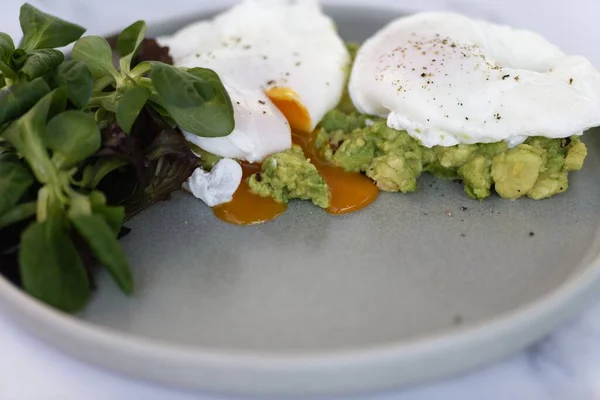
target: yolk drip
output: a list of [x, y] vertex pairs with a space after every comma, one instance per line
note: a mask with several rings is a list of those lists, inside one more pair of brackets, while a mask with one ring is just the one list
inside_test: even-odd
[[299, 96], [293, 89], [284, 87], [274, 87], [269, 89], [266, 93], [269, 98], [284, 115], [288, 121], [293, 131], [310, 132], [311, 130], [311, 118], [308, 111], [304, 105], [303, 105]]
[[370, 204], [377, 198], [379, 191], [372, 180], [360, 173], [348, 172], [341, 168], [334, 165], [323, 159], [315, 148], [313, 144], [316, 132], [310, 135], [299, 133], [293, 133], [292, 137], [294, 143], [302, 147], [305, 155], [317, 169], [329, 187], [331, 194], [331, 201], [327, 211], [332, 214], [342, 214], [354, 212], [366, 207]]
[[[354, 212], [366, 207], [377, 198], [379, 191], [372, 180], [359, 173], [348, 172], [341, 168], [333, 165], [323, 159], [314, 148], [313, 144], [314, 134], [293, 133], [293, 142], [297, 145], [301, 146], [306, 156], [316, 167], [330, 188], [331, 194], [331, 201], [327, 212], [337, 215]], [[274, 219], [286, 211], [287, 206], [269, 198], [264, 198], [252, 193], [246, 179], [261, 170], [261, 166], [257, 164], [246, 164], [242, 164], [243, 172], [243, 180], [233, 197], [231, 202], [217, 206], [213, 208], [214, 214], [222, 220], [233, 224], [244, 225], [256, 224]]]
[[[301, 146], [305, 155], [315, 166], [328, 185], [331, 192], [331, 201], [327, 212], [338, 215], [357, 211], [369, 205], [377, 198], [379, 191], [372, 180], [359, 173], [348, 172], [341, 168], [334, 165], [323, 159], [315, 148], [313, 143], [317, 132], [310, 133], [311, 127], [311, 118], [296, 92], [289, 88], [274, 87], [267, 91], [267, 96], [279, 109], [287, 119], [293, 131], [292, 138], [294, 144]], [[286, 211], [287, 206], [279, 203], [270, 198], [264, 198], [252, 193], [246, 179], [261, 170], [260, 164], [242, 164], [243, 172], [243, 180], [233, 197], [231, 202], [214, 207], [213, 211], [218, 218], [227, 222], [240, 225], [246, 225], [264, 222], [274, 219]]]
[[242, 182], [235, 193], [231, 202], [220, 205], [213, 208], [214, 214], [220, 219], [226, 222], [239, 225], [250, 225], [268, 221], [274, 219], [286, 211], [287, 205], [279, 203], [271, 198], [265, 198], [252, 193], [246, 179], [252, 175], [261, 171], [261, 166], [257, 164], [250, 164], [246, 163], [242, 164], [243, 174]]

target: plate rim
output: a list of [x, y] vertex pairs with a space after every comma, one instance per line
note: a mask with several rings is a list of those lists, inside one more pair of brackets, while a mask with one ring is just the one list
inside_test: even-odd
[[[133, 335], [90, 323], [51, 308], [25, 293], [0, 275], [0, 310], [13, 322], [35, 337], [72, 356], [100, 367], [141, 379], [155, 381], [167, 385], [219, 392], [278, 395], [319, 394], [347, 394], [359, 391], [386, 389], [403, 385], [419, 383], [466, 371], [501, 358], [534, 342], [572, 317], [593, 299], [600, 288], [600, 226], [589, 247], [571, 276], [559, 286], [520, 308], [496, 315], [493, 319], [450, 332], [396, 342], [328, 351], [274, 354], [260, 351], [230, 351], [178, 344]], [[407, 9], [398, 4], [367, 4], [359, 0], [330, 0], [322, 2], [328, 8], [401, 12]], [[224, 9], [224, 2], [220, 5], [201, 3], [197, 6], [197, 14], [204, 14]], [[151, 22], [148, 27], [155, 28], [180, 21], [190, 15], [182, 16]], [[113, 363], [105, 357], [107, 352], [120, 355], [121, 362]], [[180, 375], [165, 373], [174, 367]], [[435, 368], [430, 367], [433, 362], [440, 364]], [[181, 372], [182, 366], [187, 367], [187, 371]]]

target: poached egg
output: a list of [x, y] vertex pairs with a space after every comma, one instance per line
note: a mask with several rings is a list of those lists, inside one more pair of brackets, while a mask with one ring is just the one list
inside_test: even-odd
[[267, 156], [291, 148], [291, 130], [311, 132], [325, 114], [339, 103], [344, 89], [350, 56], [331, 19], [323, 14], [317, 0], [245, 0], [211, 20], [197, 22], [168, 37], [158, 38], [161, 45], [169, 47], [176, 66], [211, 68], [219, 75], [233, 102], [235, 129], [229, 136], [221, 138], [203, 138], [187, 133], [186, 138], [202, 149], [219, 156], [260, 163]]
[[472, 19], [455, 13], [423, 13], [395, 20], [366, 41], [358, 53], [350, 76], [349, 91], [354, 104], [361, 112], [386, 118], [388, 127], [406, 131], [426, 147], [506, 141], [512, 147], [531, 136], [559, 138], [582, 134], [584, 130], [600, 125], [600, 74], [586, 58], [579, 56], [569, 56], [540, 36], [532, 32]]

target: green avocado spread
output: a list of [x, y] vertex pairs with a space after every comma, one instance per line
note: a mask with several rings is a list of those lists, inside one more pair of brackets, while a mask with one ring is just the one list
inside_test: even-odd
[[562, 139], [551, 139], [533, 136], [510, 150], [505, 142], [425, 148], [404, 131], [389, 129], [383, 119], [369, 119], [356, 113], [345, 113], [334, 109], [322, 120], [316, 142], [326, 159], [349, 171], [363, 172], [375, 181], [380, 190], [405, 193], [416, 191], [418, 177], [425, 171], [441, 179], [462, 181], [467, 195], [474, 199], [483, 199], [490, 196], [493, 187], [501, 198], [514, 199], [525, 196], [536, 200], [546, 198], [565, 191], [568, 187], [568, 172], [581, 169], [587, 153], [586, 145], [577, 137]]
[[318, 172], [316, 168], [304, 155], [302, 149], [294, 144], [291, 149], [270, 156], [263, 162], [261, 172], [250, 177], [248, 182], [252, 192], [263, 197], [271, 197], [281, 203], [287, 203], [292, 199], [310, 200], [316, 205], [326, 209], [330, 203], [330, 194], [329, 187]]

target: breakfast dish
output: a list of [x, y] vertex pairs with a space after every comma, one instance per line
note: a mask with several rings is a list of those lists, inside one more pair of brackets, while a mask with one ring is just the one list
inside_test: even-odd
[[[124, 293], [133, 293], [133, 280], [126, 256], [116, 240], [129, 232], [122, 223], [182, 188], [210, 206], [218, 219], [241, 226], [270, 221], [284, 214], [291, 199], [307, 200], [333, 215], [353, 213], [373, 204], [381, 192], [417, 192], [419, 176], [427, 172], [439, 179], [459, 181], [470, 199], [483, 200], [495, 192], [503, 199], [545, 199], [567, 191], [569, 173], [582, 169], [588, 148], [579, 138], [585, 130], [600, 125], [600, 74], [584, 57], [567, 55], [535, 33], [475, 20], [453, 13], [425, 13], [394, 19], [361, 43], [346, 43], [317, 1], [245, 0], [212, 18], [197, 21], [170, 35], [147, 40], [145, 22], [137, 21], [109, 41], [97, 36], [83, 36], [85, 29], [44, 13], [27, 4], [20, 9], [24, 39], [17, 47], [8, 35], [2, 34], [0, 109], [3, 201], [0, 205], [0, 233], [3, 237], [3, 273], [38, 298], [66, 311], [79, 311], [91, 297], [95, 264], [105, 266]], [[39, 253], [53, 253], [51, 280], [40, 279]], [[54, 48], [75, 42], [71, 61]], [[54, 30], [39, 32], [36, 20], [46, 20]], [[64, 268], [63, 254], [69, 254], [68, 273]]]
[[[504, 141], [427, 146], [407, 125], [400, 130], [388, 125], [388, 113], [418, 123], [416, 113], [364, 111], [363, 107], [379, 105], [375, 92], [364, 105], [360, 99], [371, 83], [351, 85], [360, 56], [383, 29], [412, 19], [396, 4], [315, 6], [315, 2], [259, 0], [238, 3], [272, 33], [275, 19], [286, 19], [286, 7], [306, 7], [303, 15], [320, 22], [319, 35], [348, 58], [341, 68], [343, 81], [339, 103], [319, 116], [310, 92], [326, 94], [306, 80], [291, 89], [299, 96], [287, 105], [306, 110], [316, 128], [310, 132], [286, 126], [287, 133], [262, 144], [256, 131], [236, 120], [236, 106], [256, 107], [279, 126], [291, 125], [290, 113], [241, 74], [230, 77], [216, 59], [212, 68], [176, 66], [179, 59], [165, 43], [187, 27], [232, 12], [199, 5], [197, 13], [147, 27], [140, 20], [108, 40], [82, 34], [84, 29], [25, 5], [21, 17], [26, 40], [16, 44], [0, 34], [0, 57], [5, 88], [0, 91], [0, 117], [8, 119], [0, 128], [0, 311], [29, 333], [75, 357], [128, 376], [201, 391], [255, 395], [347, 395], [419, 383], [460, 373], [506, 357], [543, 337], [580, 310], [600, 289], [600, 202], [600, 137], [595, 127], [581, 138], [571, 117], [550, 116], [564, 128], [564, 137], [538, 134], [513, 143]], [[542, 201], [502, 199], [514, 184], [537, 175], [550, 174], [547, 194], [568, 174], [569, 189]], [[193, 143], [229, 136], [238, 126], [243, 129], [222, 157]], [[280, 54], [283, 59], [302, 49], [301, 66], [319, 62], [281, 26], [291, 51]], [[73, 54], [65, 60], [53, 49], [75, 41]], [[513, 182], [496, 196], [499, 170]], [[441, 128], [454, 135], [444, 116], [436, 130], [421, 131], [431, 139]], [[214, 48], [232, 58], [253, 55], [222, 48], [219, 41]], [[255, 13], [276, 6], [268, 22]], [[259, 145], [240, 149], [240, 135]], [[427, 104], [427, 90], [420, 94], [417, 86], [415, 98]], [[488, 188], [485, 177], [489, 162], [493, 185]], [[248, 101], [235, 100], [236, 92], [248, 92]], [[268, 142], [283, 146], [263, 151]], [[418, 14], [424, 21], [435, 14]], [[248, 29], [241, 22], [231, 29]], [[521, 197], [538, 197], [531, 190]], [[558, 33], [571, 27], [555, 26]], [[53, 28], [39, 33], [39, 26]]]

